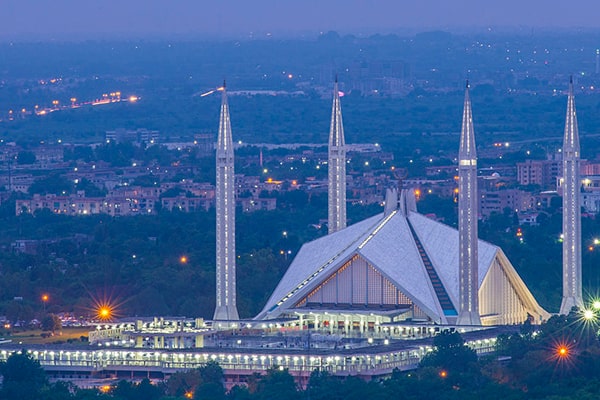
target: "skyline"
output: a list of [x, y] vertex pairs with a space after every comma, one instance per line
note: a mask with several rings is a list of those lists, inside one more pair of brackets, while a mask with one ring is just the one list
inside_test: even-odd
[[500, 4], [483, 4], [474, 0], [461, 0], [450, 3], [437, 0], [427, 0], [416, 4], [389, 0], [380, 0], [374, 8], [371, 3], [360, 0], [318, 2], [314, 0], [283, 5], [275, 0], [258, 0], [251, 3], [236, 1], [201, 4], [187, 0], [179, 1], [175, 4], [152, 1], [131, 0], [125, 3], [112, 0], [94, 3], [59, 0], [49, 3], [38, 0], [7, 0], [0, 7], [0, 40], [15, 39], [60, 40], [83, 40], [93, 38], [165, 36], [260, 37], [269, 33], [281, 36], [315, 35], [320, 32], [335, 31], [354, 34], [395, 33], [410, 31], [482, 29], [491, 28], [530, 30], [536, 28], [573, 28], [596, 29], [595, 15], [600, 6], [591, 0], [577, 0], [565, 9], [564, 3], [556, 0], [520, 2], [508, 0]]

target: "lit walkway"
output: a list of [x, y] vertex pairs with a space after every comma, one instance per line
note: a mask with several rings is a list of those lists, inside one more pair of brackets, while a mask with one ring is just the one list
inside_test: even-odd
[[[401, 343], [397, 342], [350, 350], [326, 351], [315, 349], [305, 349], [301, 351], [261, 349], [204, 349], [207, 351], [156, 351], [145, 349], [128, 349], [76, 350], [44, 349], [32, 347], [26, 350], [49, 373], [56, 372], [88, 375], [92, 377], [128, 372], [132, 375], [136, 372], [146, 371], [159, 373], [163, 376], [179, 371], [201, 367], [210, 361], [215, 361], [223, 368], [226, 376], [246, 376], [256, 372], [264, 372], [268, 369], [277, 367], [288, 369], [292, 375], [308, 377], [313, 370], [318, 369], [335, 375], [378, 376], [388, 375], [395, 367], [401, 370], [414, 369], [424, 355], [433, 349], [422, 341], [410, 341]], [[466, 343], [480, 354], [494, 351], [496, 339], [491, 337], [473, 340]], [[6, 348], [0, 351], [0, 361], [5, 361], [11, 352], [20, 350]]]

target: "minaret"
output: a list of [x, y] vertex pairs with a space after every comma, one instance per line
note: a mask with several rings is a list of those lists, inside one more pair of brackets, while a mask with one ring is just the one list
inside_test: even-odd
[[580, 197], [580, 149], [578, 129], [573, 90], [573, 81], [571, 76], [569, 88], [563, 147], [562, 149], [563, 163], [563, 218], [562, 223], [563, 227], [563, 296], [560, 310], [560, 314], [568, 314], [572, 307], [583, 307], [581, 277], [582, 273], [581, 252], [581, 220]]
[[346, 226], [346, 152], [341, 110], [340, 100], [337, 77], [336, 75], [334, 86], [332, 113], [329, 140], [328, 173], [328, 231], [330, 234], [345, 228]]
[[222, 89], [222, 98], [216, 155], [216, 306], [213, 319], [231, 321], [239, 319], [236, 303], [236, 264], [235, 241], [235, 198], [234, 175], [234, 156], [229, 109], [224, 81]]
[[481, 325], [479, 312], [478, 291], [479, 287], [478, 280], [478, 235], [477, 228], [478, 224], [477, 189], [477, 160], [468, 82], [466, 84], [462, 128], [460, 140], [458, 173], [459, 177], [459, 197], [458, 206], [459, 214], [458, 218], [459, 232], [459, 312], [456, 325]]

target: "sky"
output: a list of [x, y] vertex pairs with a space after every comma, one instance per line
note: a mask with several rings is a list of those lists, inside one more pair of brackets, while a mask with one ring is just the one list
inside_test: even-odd
[[599, 28], [600, 1], [596, 0], [348, 0], [0, 0], [0, 40], [24, 37], [42, 39], [70, 38], [74, 40], [105, 36], [138, 37], [149, 36], [194, 35], [225, 37], [248, 37], [252, 31], [255, 35], [270, 33], [281, 35], [315, 34], [332, 30], [342, 33], [364, 34], [441, 29], [449, 31], [491, 27], [502, 28], [524, 27], [579, 28]]

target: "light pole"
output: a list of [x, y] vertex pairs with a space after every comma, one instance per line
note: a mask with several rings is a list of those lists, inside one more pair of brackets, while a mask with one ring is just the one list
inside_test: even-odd
[[46, 312], [46, 304], [49, 300], [49, 295], [47, 294], [43, 294], [41, 297], [42, 303], [43, 303], [43, 307], [44, 315]]

